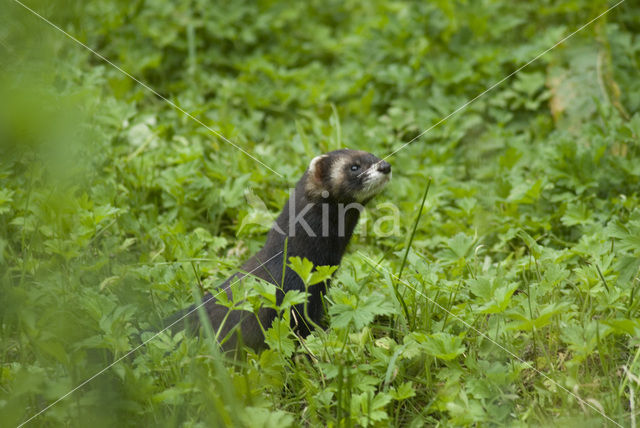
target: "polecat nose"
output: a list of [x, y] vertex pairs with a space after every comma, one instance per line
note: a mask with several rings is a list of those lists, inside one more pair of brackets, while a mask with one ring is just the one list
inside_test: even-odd
[[378, 163], [378, 165], [377, 170], [383, 173], [383, 174], [387, 174], [391, 172], [391, 166], [388, 162], [384, 161], [382, 161]]

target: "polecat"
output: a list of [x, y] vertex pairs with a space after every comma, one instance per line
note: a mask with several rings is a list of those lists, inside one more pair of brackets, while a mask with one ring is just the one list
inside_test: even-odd
[[[241, 266], [240, 271], [226, 280], [220, 287], [232, 299], [232, 284], [250, 274], [277, 286], [276, 300], [279, 305], [288, 290], [306, 290], [301, 278], [287, 266], [282, 281], [286, 242], [286, 257], [306, 258], [316, 266], [330, 265], [338, 267], [358, 220], [362, 208], [371, 198], [381, 191], [391, 177], [391, 165], [368, 152], [340, 149], [315, 157], [297, 184], [292, 194], [269, 232], [264, 247]], [[205, 309], [224, 351], [235, 348], [238, 338], [238, 329], [245, 344], [257, 351], [264, 346], [264, 336], [258, 322], [258, 317], [264, 329], [268, 329], [277, 315], [275, 309], [261, 308], [257, 314], [241, 310], [233, 310], [227, 315], [228, 309], [216, 303], [215, 297], [208, 292], [203, 299]], [[321, 324], [323, 313], [322, 299], [328, 285], [328, 281], [310, 287], [306, 312], [303, 305], [294, 306], [294, 314], [291, 318], [294, 331], [301, 336], [307, 336], [314, 325]], [[190, 313], [188, 320], [189, 325], [197, 325], [196, 305], [192, 306], [181, 313]], [[305, 318], [306, 313], [312, 322]]]

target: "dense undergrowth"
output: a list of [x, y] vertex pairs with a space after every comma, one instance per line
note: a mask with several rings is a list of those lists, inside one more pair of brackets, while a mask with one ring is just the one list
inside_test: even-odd
[[[268, 220], [283, 206], [288, 191], [314, 155], [339, 147], [363, 149], [380, 156], [388, 154], [614, 4], [603, 1], [436, 1], [186, 2], [102, 1], [27, 2], [30, 6], [282, 175], [274, 174], [14, 2], [3, 3], [0, 20], [0, 418], [3, 426], [17, 426], [138, 346], [137, 335], [193, 301], [193, 295], [214, 287], [263, 244]], [[228, 426], [613, 425], [603, 414], [625, 427], [639, 419], [640, 371], [640, 6], [628, 0], [390, 158], [395, 178], [371, 208], [328, 294], [330, 329], [316, 332], [299, 345], [283, 321], [268, 332], [269, 350], [225, 360], [207, 335], [200, 340], [162, 334], [30, 421], [28, 426]], [[376, 235], [371, 225], [393, 210], [381, 202], [390, 202], [400, 210], [399, 222]], [[433, 182], [415, 233], [411, 234], [429, 177]]]

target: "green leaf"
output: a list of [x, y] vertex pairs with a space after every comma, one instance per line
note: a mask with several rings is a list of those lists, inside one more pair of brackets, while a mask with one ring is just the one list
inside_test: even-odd
[[396, 310], [392, 301], [381, 294], [375, 292], [370, 295], [356, 296], [339, 291], [332, 294], [335, 303], [330, 307], [329, 312], [331, 316], [332, 326], [336, 328], [346, 328], [351, 324], [357, 331], [370, 324], [377, 315], [382, 315], [395, 314]]
[[615, 270], [619, 272], [617, 282], [621, 285], [626, 285], [630, 283], [637, 275], [640, 268], [640, 256], [621, 256], [614, 266]]
[[266, 331], [265, 338], [265, 342], [271, 349], [276, 350], [289, 358], [295, 350], [295, 344], [293, 332], [291, 330], [288, 319], [283, 319], [275, 318], [270, 328]]
[[451, 252], [453, 256], [452, 259], [458, 259], [467, 257], [469, 255], [474, 243], [474, 239], [468, 236], [463, 233], [457, 233], [453, 238], [449, 240], [448, 247]]
[[308, 285], [314, 285], [321, 282], [325, 281], [331, 278], [333, 274], [338, 268], [338, 266], [316, 266], [315, 271], [311, 275], [309, 280]]
[[280, 310], [286, 310], [292, 306], [299, 304], [305, 303], [307, 300], [306, 293], [296, 290], [288, 290], [285, 294], [283, 299], [279, 307]]
[[421, 333], [415, 332], [409, 334], [405, 339], [405, 343], [409, 344], [413, 343], [417, 343], [423, 351], [430, 355], [446, 361], [452, 360], [456, 358], [464, 352], [466, 348], [462, 343], [462, 338], [448, 333], [440, 332], [434, 334], [428, 335]]
[[541, 193], [542, 187], [544, 183], [542, 179], [539, 179], [533, 182], [529, 181], [524, 181], [519, 183], [515, 186], [513, 188], [507, 199], [510, 202], [521, 204], [531, 204], [535, 202], [539, 199]]
[[586, 204], [580, 203], [571, 203], [567, 208], [564, 214], [561, 218], [562, 223], [567, 226], [584, 225], [592, 222], [592, 212], [588, 208]]
[[312, 263], [307, 258], [302, 259], [298, 257], [291, 257], [289, 260], [289, 267], [300, 276], [300, 277], [307, 286], [311, 286], [331, 278], [334, 272], [337, 270], [338, 266], [316, 266], [315, 269]]
[[618, 239], [618, 244], [622, 250], [634, 252], [640, 255], [640, 211], [636, 211], [634, 215], [634, 219], [625, 224], [619, 221], [613, 221], [608, 225], [606, 230], [610, 237]]
[[409, 381], [410, 382], [405, 382], [400, 385], [397, 389], [393, 387], [390, 391], [390, 394], [393, 399], [399, 401], [407, 399], [415, 396], [416, 395], [415, 391], [413, 387], [413, 382]]
[[511, 302], [511, 297], [518, 287], [518, 283], [500, 284], [500, 280], [496, 279], [483, 278], [469, 281], [469, 290], [476, 295], [482, 298], [482, 303], [478, 305], [474, 306], [475, 310], [481, 313], [485, 313], [490, 314], [504, 312]]
[[640, 319], [627, 319], [619, 318], [621, 319], [603, 320], [602, 323], [612, 328], [616, 334], [623, 334], [628, 335], [631, 337], [640, 337]]
[[313, 269], [313, 263], [306, 258], [302, 259], [299, 257], [289, 257], [289, 266], [295, 273], [299, 275], [303, 282], [308, 285], [311, 278], [311, 274]]
[[539, 329], [549, 324], [553, 317], [565, 311], [570, 305], [564, 301], [559, 303], [554, 303], [538, 306], [539, 310], [539, 317], [531, 318], [523, 313], [514, 311], [505, 313], [510, 317], [519, 321], [511, 323], [507, 328], [520, 330], [529, 331], [535, 328]]

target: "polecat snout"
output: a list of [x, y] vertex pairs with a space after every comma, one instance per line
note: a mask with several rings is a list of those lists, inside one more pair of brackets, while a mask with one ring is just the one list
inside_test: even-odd
[[[286, 240], [286, 257], [308, 258], [315, 266], [329, 265], [338, 266], [355, 227], [364, 204], [381, 191], [391, 177], [391, 165], [367, 152], [345, 149], [341, 149], [315, 157], [310, 163], [268, 234], [264, 247], [242, 265], [239, 272], [227, 279], [220, 287], [232, 299], [231, 285], [249, 274], [276, 285], [276, 300], [279, 305], [288, 290], [306, 290], [301, 278], [288, 267], [283, 271]], [[260, 308], [257, 314], [241, 310], [232, 310], [229, 314], [227, 308], [218, 304], [211, 294], [207, 293], [203, 300], [208, 317], [224, 350], [234, 349], [240, 335], [244, 343], [257, 351], [264, 346], [264, 337], [260, 324], [264, 330], [268, 329], [277, 314], [274, 309]], [[323, 312], [322, 298], [329, 284], [327, 282], [310, 286], [306, 312], [303, 304], [293, 308], [292, 326], [299, 336], [306, 336], [314, 325], [322, 324]], [[197, 313], [193, 312], [188, 318], [188, 325], [197, 326]], [[194, 305], [184, 312], [193, 311]]]

